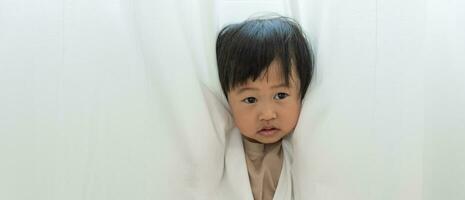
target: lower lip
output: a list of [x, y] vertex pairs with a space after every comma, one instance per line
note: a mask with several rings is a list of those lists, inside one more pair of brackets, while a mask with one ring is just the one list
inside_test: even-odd
[[273, 128], [275, 129], [263, 130], [259, 131], [258, 134], [264, 136], [271, 136], [275, 134], [279, 129], [277, 129]]

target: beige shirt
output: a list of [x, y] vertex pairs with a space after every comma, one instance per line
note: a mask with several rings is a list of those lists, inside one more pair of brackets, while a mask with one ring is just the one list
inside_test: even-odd
[[282, 168], [283, 161], [282, 140], [272, 144], [267, 144], [255, 143], [248, 140], [242, 137], [244, 148], [246, 160], [250, 183], [254, 199], [257, 200], [272, 200], [277, 187]]

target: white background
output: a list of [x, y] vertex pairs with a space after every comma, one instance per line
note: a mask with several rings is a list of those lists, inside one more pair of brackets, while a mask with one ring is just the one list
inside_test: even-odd
[[[216, 77], [214, 46], [217, 31], [225, 24], [240, 21], [257, 12], [272, 11], [296, 18], [302, 25], [314, 47], [317, 63], [316, 76], [309, 91], [295, 135], [295, 191], [297, 199], [389, 200], [393, 199], [460, 200], [465, 198], [465, 60], [465, 2], [457, 0], [353, 0], [271, 0], [267, 1], [225, 0], [180, 0], [175, 1], [123, 0], [0, 0], [0, 199], [68, 199], [206, 199], [213, 192], [222, 175], [224, 148], [224, 132], [232, 125], [226, 111], [221, 115], [213, 111], [227, 108]], [[216, 95], [207, 96], [209, 90]]]

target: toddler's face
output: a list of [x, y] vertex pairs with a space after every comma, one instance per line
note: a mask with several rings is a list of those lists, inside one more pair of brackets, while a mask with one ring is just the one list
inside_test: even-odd
[[290, 86], [286, 87], [280, 71], [279, 63], [275, 59], [270, 65], [266, 75], [262, 74], [259, 78], [254, 81], [250, 80], [244, 85], [233, 88], [228, 94], [228, 99], [236, 126], [240, 129], [241, 133], [249, 140], [253, 142], [266, 143], [272, 143], [276, 142], [294, 130], [299, 117], [301, 106], [301, 102], [299, 92], [299, 80], [293, 68], [292, 78], [289, 80]]

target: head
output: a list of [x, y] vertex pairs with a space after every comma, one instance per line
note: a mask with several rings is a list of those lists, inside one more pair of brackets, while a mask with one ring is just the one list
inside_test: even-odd
[[218, 70], [221, 86], [230, 106], [234, 121], [243, 136], [252, 142], [267, 143], [274, 143], [293, 132], [299, 118], [302, 102], [313, 75], [313, 59], [310, 47], [301, 28], [293, 19], [278, 16], [274, 17], [249, 19], [241, 23], [228, 25], [221, 30], [217, 39], [216, 47]]

